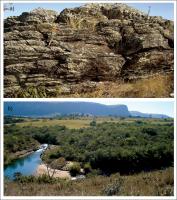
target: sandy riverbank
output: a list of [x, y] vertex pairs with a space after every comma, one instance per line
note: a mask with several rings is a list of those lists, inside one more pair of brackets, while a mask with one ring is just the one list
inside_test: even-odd
[[[71, 175], [70, 175], [69, 171], [59, 170], [55, 170], [54, 176], [52, 176], [56, 178], [71, 179]], [[40, 176], [44, 174], [48, 174], [47, 169], [47, 168], [44, 164], [40, 164], [37, 169], [35, 173], [35, 176]], [[53, 169], [49, 168], [49, 172], [51, 176], [53, 173]]]

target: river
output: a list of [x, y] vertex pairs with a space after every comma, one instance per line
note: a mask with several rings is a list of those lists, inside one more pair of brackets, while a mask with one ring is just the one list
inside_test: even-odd
[[19, 172], [23, 175], [27, 176], [29, 175], [33, 175], [35, 172], [37, 168], [41, 163], [42, 161], [40, 157], [41, 153], [46, 149], [47, 145], [41, 145], [41, 148], [38, 150], [22, 158], [16, 160], [10, 164], [8, 165], [4, 168], [4, 176], [10, 178], [8, 179], [13, 180], [14, 178], [14, 173]]

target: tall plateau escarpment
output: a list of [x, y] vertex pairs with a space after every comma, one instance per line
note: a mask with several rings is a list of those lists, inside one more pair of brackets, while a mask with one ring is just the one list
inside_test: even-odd
[[88, 91], [100, 82], [129, 81], [146, 78], [158, 74], [173, 74], [174, 64], [174, 26], [173, 21], [167, 20], [160, 17], [153, 17], [125, 5], [127, 4], [87, 4], [81, 7], [70, 9], [64, 9], [59, 15], [57, 12], [40, 8], [34, 10], [30, 12], [25, 12], [18, 16], [10, 17], [4, 20], [4, 93], [5, 97], [12, 97], [25, 96], [25, 91], [27, 91], [27, 96], [31, 94], [33, 96], [42, 94], [44, 97], [51, 96], [56, 96], [59, 94], [72, 94], [79, 84], [81, 90]]

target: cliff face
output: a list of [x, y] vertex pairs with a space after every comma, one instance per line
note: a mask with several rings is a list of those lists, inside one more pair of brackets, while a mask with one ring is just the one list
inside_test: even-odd
[[162, 74], [173, 73], [173, 48], [174, 44], [173, 33], [173, 22], [159, 17], [150, 17], [143, 13], [129, 7], [123, 4], [88, 4], [82, 7], [71, 9], [65, 9], [59, 14], [53, 11], [41, 9], [37, 9], [27, 13], [23, 13], [17, 17], [12, 17], [5, 19], [4, 24], [4, 91], [5, 97], [14, 97], [26, 90], [37, 86], [38, 93], [42, 93], [48, 96], [56, 96], [57, 93], [65, 94], [72, 93], [78, 84], [87, 90], [99, 82], [109, 81], [130, 80], [134, 80], [147, 77], [156, 74]]

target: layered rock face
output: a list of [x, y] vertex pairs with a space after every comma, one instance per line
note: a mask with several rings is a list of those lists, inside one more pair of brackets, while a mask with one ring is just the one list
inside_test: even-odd
[[147, 15], [124, 4], [88, 4], [84, 6], [72, 9], [65, 9], [59, 14], [50, 10], [36, 9], [28, 13], [23, 13], [17, 17], [10, 17], [4, 20], [4, 93], [5, 97], [14, 97], [22, 91], [29, 90], [34, 87], [38, 89], [39, 94], [43, 89], [46, 96], [56, 96], [59, 91], [62, 94], [72, 93], [73, 88], [79, 84], [88, 89], [101, 81], [128, 81], [143, 78], [157, 74], [173, 73], [173, 55], [174, 39], [173, 30], [174, 26], [172, 21], [166, 20], [159, 17], [152, 17]]

